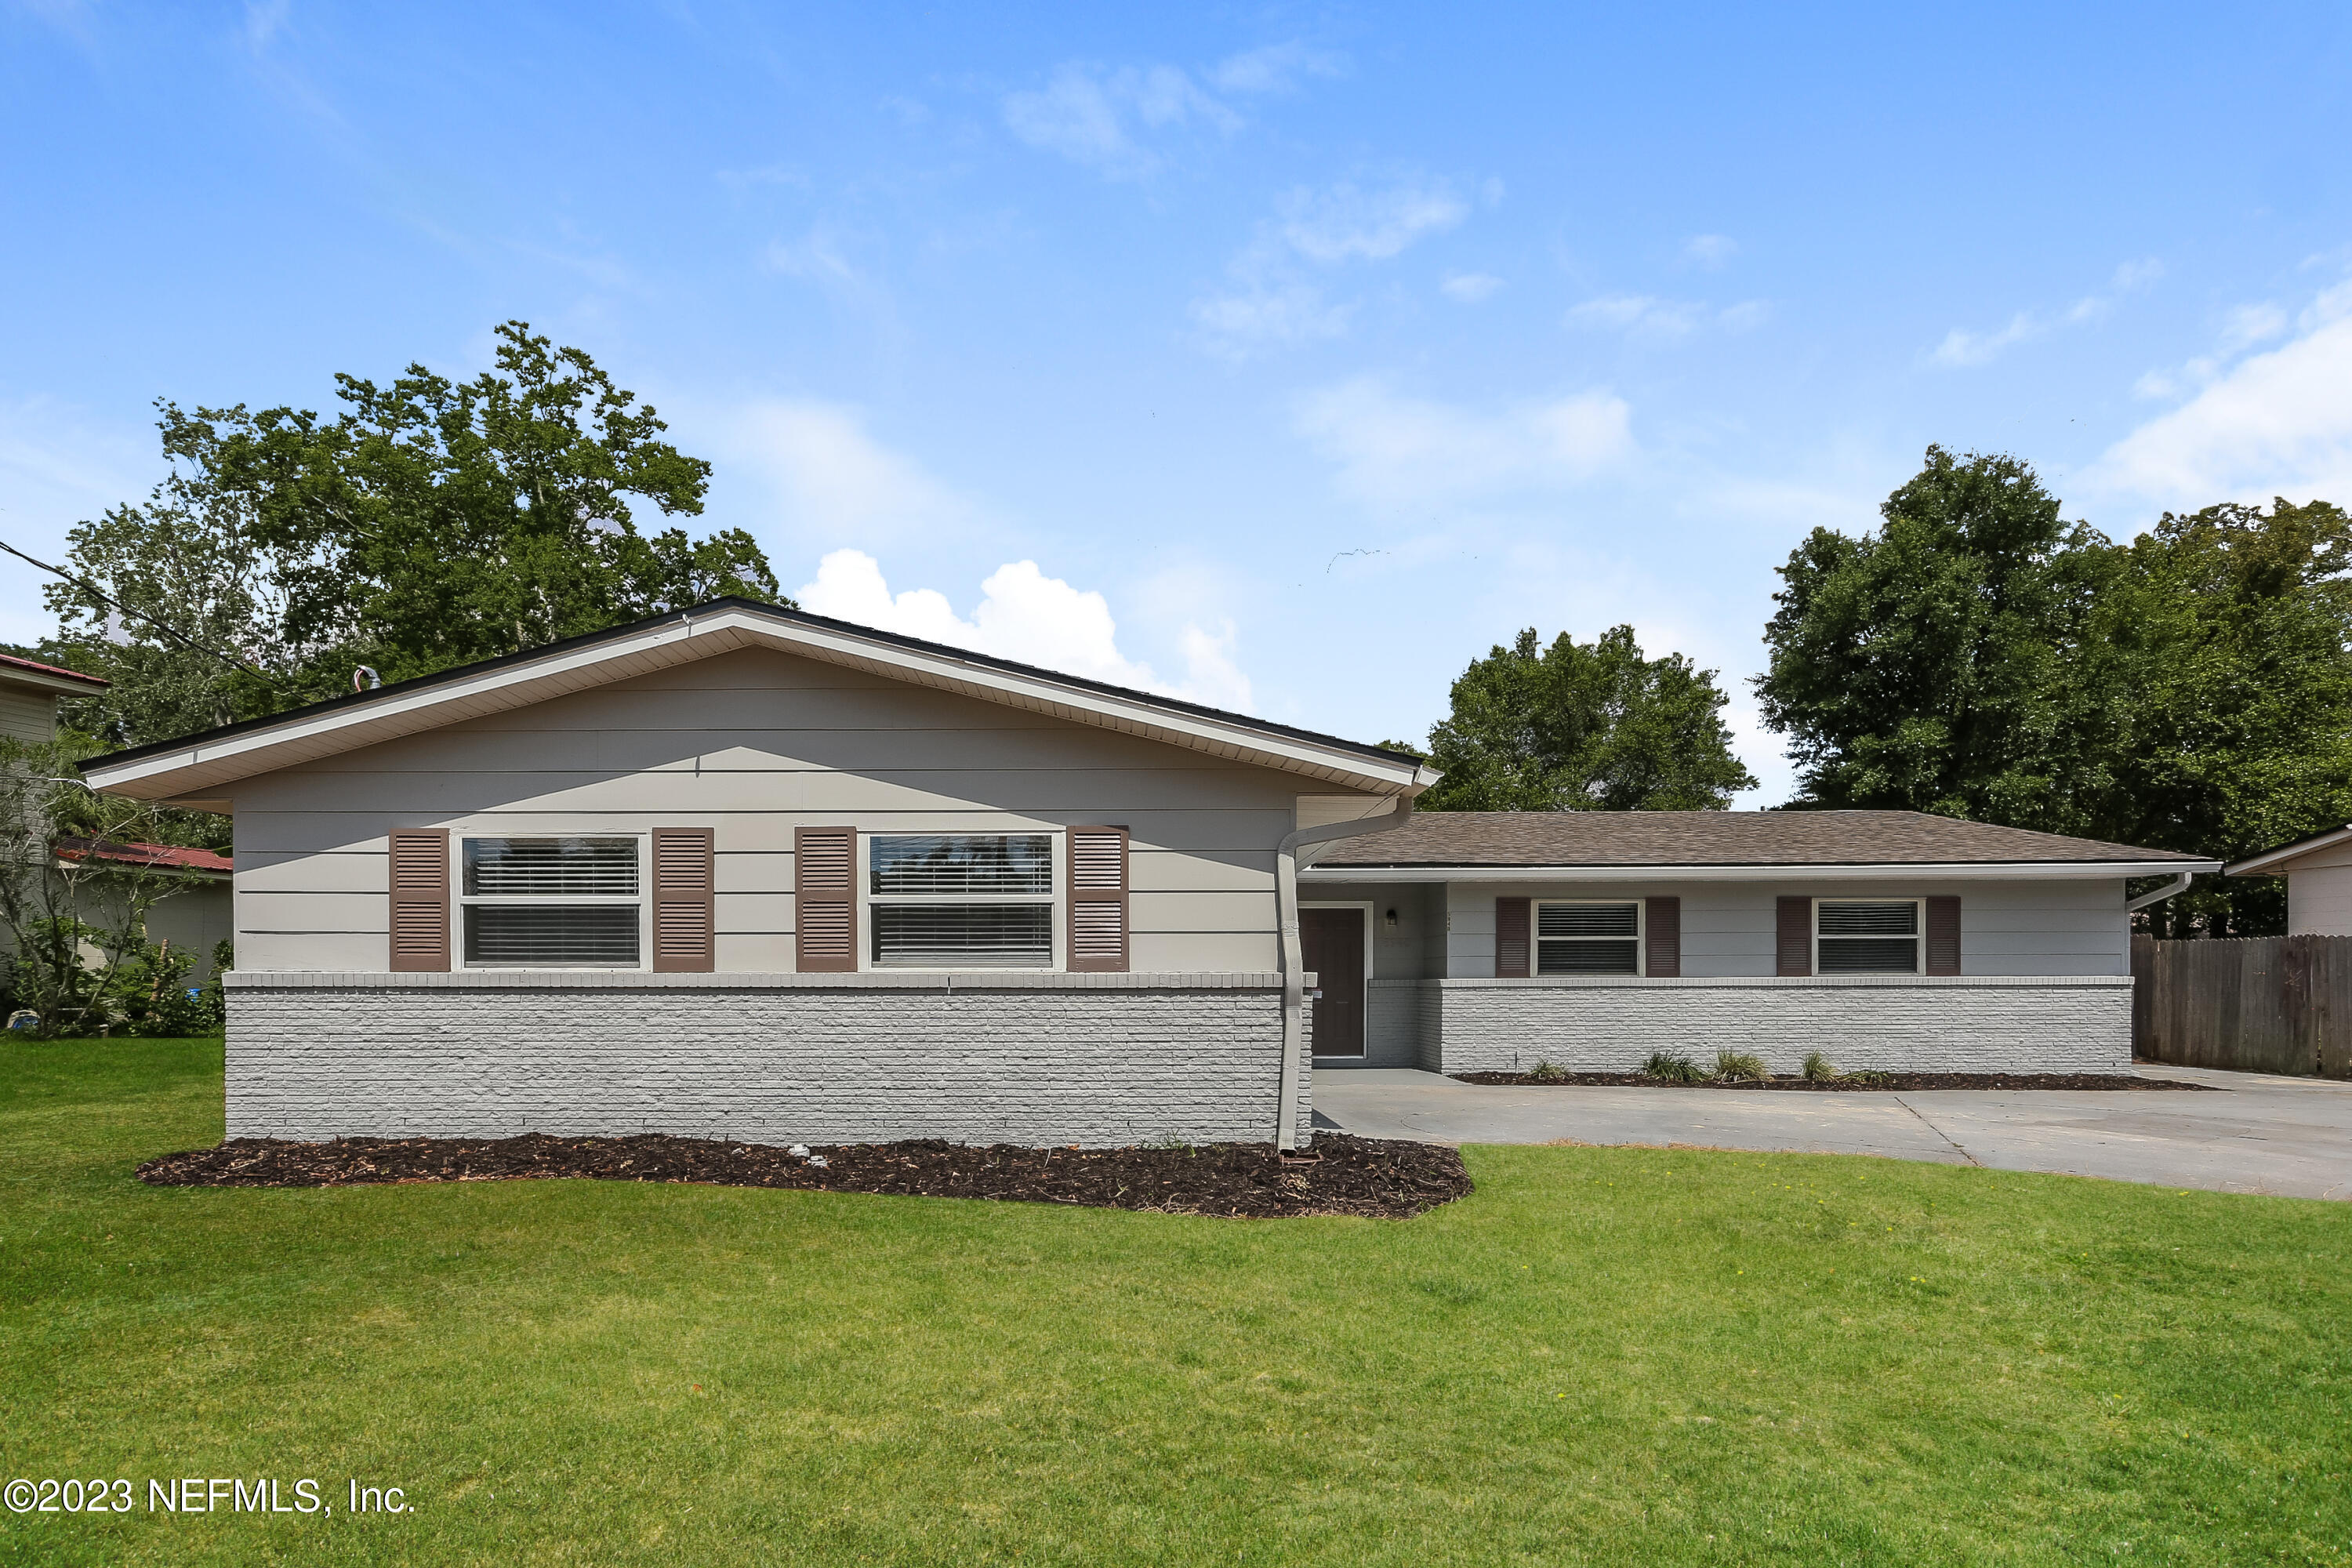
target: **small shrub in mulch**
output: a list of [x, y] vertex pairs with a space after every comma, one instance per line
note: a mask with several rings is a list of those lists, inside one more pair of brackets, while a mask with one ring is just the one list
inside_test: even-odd
[[1243, 1217], [1327, 1215], [1402, 1219], [1467, 1194], [1473, 1187], [1457, 1152], [1449, 1147], [1322, 1132], [1306, 1161], [1278, 1159], [1272, 1144], [1178, 1145], [1095, 1150], [961, 1145], [934, 1139], [809, 1150], [653, 1134], [599, 1138], [533, 1134], [503, 1139], [355, 1138], [320, 1143], [246, 1138], [150, 1161], [138, 1168], [140, 1179], [155, 1185], [307, 1187], [417, 1182], [563, 1178], [716, 1184], [883, 1194], [995, 1199]]
[[[1683, 1079], [1657, 1070], [1658, 1057], [1648, 1070], [1631, 1072], [1563, 1072], [1554, 1068], [1555, 1077], [1539, 1077], [1533, 1073], [1484, 1072], [1449, 1075], [1460, 1081], [1477, 1085], [1565, 1087], [1585, 1086], [1670, 1087], [1727, 1090], [1786, 1090], [1817, 1092], [1907, 1091], [1939, 1089], [2058, 1090], [2217, 1090], [2219, 1087], [2179, 1080], [2105, 1074], [2000, 1074], [1854, 1072], [1830, 1078], [1794, 1076]], [[1687, 1068], [1686, 1060], [1671, 1058]]]

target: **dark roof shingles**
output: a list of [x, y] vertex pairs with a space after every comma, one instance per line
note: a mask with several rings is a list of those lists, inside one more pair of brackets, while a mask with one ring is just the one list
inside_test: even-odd
[[1321, 866], [1411, 867], [1497, 867], [2071, 863], [2106, 861], [2195, 861], [2198, 857], [1901, 811], [1423, 813], [1389, 832], [1347, 841], [1317, 861]]

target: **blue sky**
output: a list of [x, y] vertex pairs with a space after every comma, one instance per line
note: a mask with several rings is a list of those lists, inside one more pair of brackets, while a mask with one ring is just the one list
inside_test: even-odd
[[[1464, 662], [1525, 625], [1588, 637], [1618, 621], [1723, 671], [1759, 805], [1782, 798], [1789, 773], [1746, 699], [1779, 563], [1812, 526], [1861, 530], [1931, 441], [2030, 458], [2081, 517], [2121, 537], [2170, 508], [2283, 493], [2352, 503], [2352, 13], [2342, 7], [967, 6], [120, 5], [46, 0], [0, 10], [0, 537], [36, 552], [159, 476], [149, 403], [331, 405], [331, 374], [484, 368], [493, 324], [514, 316], [592, 353], [718, 468], [706, 522], [748, 527], [811, 606], [1370, 740], [1422, 737]], [[37, 574], [0, 564], [0, 637], [44, 632]]]

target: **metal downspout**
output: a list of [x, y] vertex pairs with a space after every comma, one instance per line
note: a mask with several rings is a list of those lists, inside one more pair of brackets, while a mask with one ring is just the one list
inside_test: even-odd
[[1283, 973], [1282, 1045], [1276, 1134], [1277, 1151], [1295, 1150], [1297, 1139], [1290, 1118], [1297, 1093], [1300, 1046], [1303, 1037], [1303, 945], [1298, 921], [1297, 873], [1302, 864], [1312, 865], [1315, 850], [1333, 842], [1389, 831], [1405, 823], [1414, 812], [1412, 796], [1401, 792], [1389, 814], [1297, 830], [1279, 841], [1276, 876], [1280, 955]]

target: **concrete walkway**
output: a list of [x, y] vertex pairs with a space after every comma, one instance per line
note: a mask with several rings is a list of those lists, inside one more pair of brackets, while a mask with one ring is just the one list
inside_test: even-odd
[[1318, 1068], [1312, 1084], [1318, 1123], [1368, 1136], [1444, 1142], [1642, 1144], [1867, 1154], [2003, 1169], [2070, 1173], [2182, 1187], [2338, 1199], [2352, 1198], [2352, 1082], [2170, 1068], [2142, 1068], [2142, 1073], [2217, 1086], [2225, 1092], [1934, 1091], [1820, 1093], [1601, 1087], [1481, 1087], [1412, 1069]]

